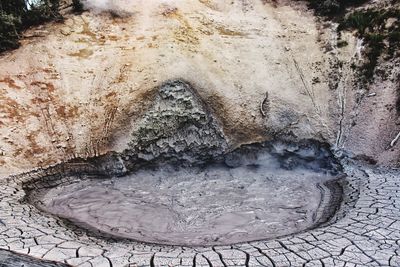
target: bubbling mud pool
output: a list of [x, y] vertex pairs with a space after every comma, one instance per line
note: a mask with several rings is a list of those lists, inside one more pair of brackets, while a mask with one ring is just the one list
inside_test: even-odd
[[[195, 246], [223, 245], [272, 238], [306, 230], [327, 221], [334, 211], [337, 191], [332, 188], [338, 186], [335, 182], [337, 177], [325, 171], [318, 171], [314, 168], [306, 168], [301, 164], [289, 170], [281, 168], [283, 163], [268, 151], [252, 153], [229, 155], [224, 161], [191, 168], [180, 168], [169, 165], [163, 165], [153, 168], [145, 168], [126, 176], [101, 179], [94, 177], [47, 189], [40, 197], [39, 208], [47, 212], [69, 220], [88, 229], [94, 229], [111, 236], [125, 238], [150, 243], [174, 245]], [[320, 164], [314, 159], [306, 162], [314, 167]], [[288, 161], [298, 163], [300, 157]]]

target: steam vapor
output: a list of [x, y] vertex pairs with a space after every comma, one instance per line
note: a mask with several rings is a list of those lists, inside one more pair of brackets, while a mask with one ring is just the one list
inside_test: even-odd
[[110, 12], [115, 15], [121, 16], [125, 16], [129, 15], [129, 11], [128, 13], [124, 7], [126, 7], [127, 1], [115, 0], [82, 0], [82, 2], [86, 9], [88, 9], [92, 11], [100, 13], [103, 12]]
[[83, 3], [87, 9], [95, 9], [101, 11], [111, 10], [113, 6], [112, 0], [84, 0]]

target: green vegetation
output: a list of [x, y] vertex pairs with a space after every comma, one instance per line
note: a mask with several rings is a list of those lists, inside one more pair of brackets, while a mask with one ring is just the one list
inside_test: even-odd
[[[308, 4], [311, 9], [315, 10], [316, 14], [340, 23], [338, 29], [339, 33], [344, 30], [351, 30], [355, 31], [359, 38], [363, 38], [366, 49], [365, 53], [366, 59], [365, 64], [359, 67], [365, 81], [370, 81], [373, 77], [378, 61], [381, 56], [385, 56], [386, 60], [399, 56], [400, 40], [400, 11], [398, 7], [399, 0], [392, 0], [392, 7], [377, 9], [366, 9], [354, 11], [346, 15], [349, 11], [349, 7], [358, 7], [370, 1], [368, 0], [307, 0]], [[338, 45], [339, 48], [347, 45], [347, 41], [339, 40]], [[390, 19], [392, 23], [388, 23]]]
[[[333, 21], [339, 22], [338, 30], [339, 34], [344, 30], [348, 30], [355, 31], [359, 38], [364, 39], [365, 51], [365, 60], [359, 67], [354, 63], [350, 66], [355, 70], [360, 71], [360, 78], [362, 83], [367, 84], [373, 80], [375, 74], [384, 76], [385, 72], [375, 72], [380, 59], [389, 60], [400, 57], [400, 0], [392, 0], [390, 5], [385, 8], [368, 8], [360, 9], [350, 12], [350, 7], [358, 7], [370, 1], [366, 0], [305, 0], [309, 3], [309, 7], [314, 10], [316, 14]], [[400, 78], [397, 79], [398, 85], [396, 107], [398, 114], [400, 114]], [[339, 40], [337, 45], [340, 48], [349, 44], [344, 40]]]
[[82, 3], [81, 0], [72, 0], [73, 8], [75, 12], [82, 12], [84, 8]]
[[19, 46], [20, 33], [31, 26], [36, 25], [56, 19], [61, 19], [59, 12], [59, 0], [41, 0], [34, 4], [32, 4], [26, 0], [1, 0], [0, 5], [0, 52], [16, 48]]
[[393, 8], [391, 9], [382, 9], [378, 10], [374, 9], [368, 9], [355, 11], [346, 16], [342, 19], [338, 29], [339, 31], [346, 30], [351, 30], [355, 31], [359, 38], [363, 38], [366, 45], [366, 55], [367, 61], [361, 68], [363, 75], [367, 80], [371, 80], [380, 57], [385, 55], [387, 60], [391, 58], [399, 56], [400, 42], [400, 10]]
[[315, 10], [319, 15], [328, 16], [334, 16], [344, 12], [348, 7], [360, 5], [365, 3], [369, 0], [307, 0], [309, 3], [309, 7]]
[[18, 40], [19, 36], [18, 32], [21, 27], [21, 19], [10, 14], [8, 14], [0, 13], [0, 52], [2, 52], [8, 49], [14, 49], [18, 47]]
[[[0, 0], [0, 52], [4, 52], [4, 51], [17, 48], [19, 45], [19, 41], [21, 34], [21, 32], [32, 26], [55, 20], [62, 20], [62, 16], [59, 12], [60, 6], [60, 0], [38, 0], [34, 1], [24, 0]], [[80, 0], [73, 0], [73, 9], [80, 12], [83, 8]]]

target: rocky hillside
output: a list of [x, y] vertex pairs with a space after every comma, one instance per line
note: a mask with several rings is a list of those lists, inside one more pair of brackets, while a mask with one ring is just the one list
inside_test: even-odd
[[316, 5], [316, 2], [251, 0], [141, 1], [115, 0], [109, 6], [95, 7], [78, 14], [66, 10], [62, 21], [49, 23], [31, 28], [24, 32], [20, 48], [2, 54], [0, 58], [0, 177], [80, 157], [87, 158], [113, 151], [120, 152], [138, 141], [134, 131], [152, 108], [159, 87], [167, 81], [177, 80], [191, 85], [220, 125], [230, 148], [245, 144], [276, 138], [294, 140], [315, 139], [329, 143], [341, 155], [353, 157], [385, 165], [398, 165], [399, 153], [398, 134], [400, 130], [398, 111], [399, 78], [398, 36], [398, 1], [360, 1], [351, 5], [338, 3], [337, 9], [327, 12], [324, 8], [337, 1], [325, 1], [326, 6]]

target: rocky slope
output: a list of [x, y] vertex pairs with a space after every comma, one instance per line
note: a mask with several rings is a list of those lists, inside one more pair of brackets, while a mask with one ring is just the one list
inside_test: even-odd
[[[78, 157], [89, 157], [112, 151], [123, 151], [134, 138], [132, 133], [138, 121], [152, 104], [159, 86], [168, 80], [178, 79], [189, 83], [216, 117], [231, 148], [244, 144], [270, 139], [276, 136], [296, 140], [310, 138], [322, 140], [356, 155], [366, 154], [383, 164], [397, 164], [398, 147], [385, 150], [397, 133], [397, 115], [394, 108], [396, 85], [394, 80], [376, 81], [369, 90], [376, 93], [375, 97], [365, 98], [368, 92], [354, 84], [358, 74], [351, 69], [351, 64], [358, 60], [360, 47], [355, 37], [346, 33], [343, 37], [350, 45], [338, 49], [335, 24], [317, 19], [302, 2], [236, 1], [121, 1], [113, 1], [114, 16], [104, 12], [88, 12], [66, 15], [65, 22], [46, 25], [26, 32], [22, 48], [2, 55], [0, 62], [0, 176], [26, 171], [39, 166], [46, 166]], [[398, 68], [388, 63], [387, 69], [394, 77]]]

